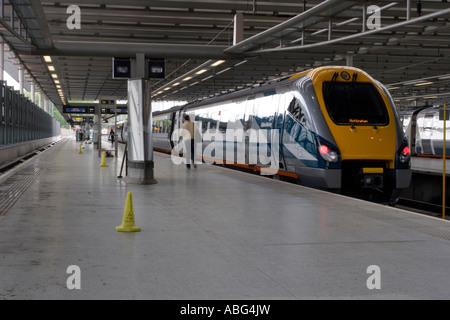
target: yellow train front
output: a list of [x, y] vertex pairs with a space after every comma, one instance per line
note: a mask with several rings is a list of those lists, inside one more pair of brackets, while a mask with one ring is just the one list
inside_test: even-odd
[[[301, 182], [308, 185], [341, 190], [345, 193], [355, 194], [382, 195], [388, 199], [394, 198], [397, 190], [408, 187], [411, 179], [410, 160], [410, 150], [398, 118], [392, 98], [385, 87], [361, 70], [348, 67], [322, 67], [292, 77], [299, 79], [296, 85], [302, 93], [308, 92], [308, 86], [313, 86], [316, 95], [302, 94], [303, 102], [310, 118], [314, 118], [314, 126], [311, 130], [316, 137], [316, 152], [321, 159], [311, 166], [304, 162], [293, 166]], [[299, 120], [298, 116], [288, 110], [285, 122], [285, 133], [290, 140], [295, 132], [294, 126]], [[289, 159], [289, 150], [284, 145], [283, 152], [285, 158]], [[283, 143], [287, 143], [285, 137]]]

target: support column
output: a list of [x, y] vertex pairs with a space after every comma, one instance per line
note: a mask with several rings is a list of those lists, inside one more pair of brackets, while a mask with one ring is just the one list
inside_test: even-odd
[[130, 79], [128, 82], [128, 129], [128, 173], [124, 180], [129, 183], [144, 184], [154, 184], [158, 182], [154, 178], [154, 168], [152, 130], [152, 121], [151, 92], [150, 81], [146, 79]]
[[42, 98], [42, 93], [41, 91], [37, 92], [39, 93], [39, 101], [38, 99], [39, 104], [39, 108], [42, 109], [43, 109], [42, 99], [43, 97]]
[[20, 94], [22, 94], [23, 96], [24, 90], [24, 71], [22, 66], [20, 66], [18, 70], [19, 72], [19, 90]]
[[352, 67], [353, 65], [353, 55], [346, 55], [346, 66], [348, 66]]
[[32, 103], [35, 103], [35, 85], [33, 80], [31, 83], [31, 99]]
[[234, 30], [233, 45], [235, 45], [240, 42], [244, 39], [243, 33], [244, 27], [243, 17], [243, 13], [239, 12], [237, 13], [236, 14], [234, 20]]
[[0, 81], [3, 81], [4, 79], [4, 65], [5, 61], [4, 56], [4, 48], [5, 46], [2, 39], [0, 39], [1, 43], [0, 44]]

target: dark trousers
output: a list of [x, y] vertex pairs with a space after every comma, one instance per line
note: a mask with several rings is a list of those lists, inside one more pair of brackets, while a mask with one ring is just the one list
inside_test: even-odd
[[194, 140], [190, 139], [192, 140], [186, 140], [185, 142], [186, 160], [186, 167], [190, 169], [190, 165], [191, 159], [193, 164], [195, 160], [194, 159], [195, 153], [194, 148], [195, 150], [195, 145]]

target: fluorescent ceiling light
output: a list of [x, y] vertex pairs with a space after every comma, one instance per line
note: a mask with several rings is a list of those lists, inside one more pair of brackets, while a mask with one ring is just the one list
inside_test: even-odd
[[44, 56], [44, 58], [45, 62], [50, 63], [52, 62], [52, 60], [50, 56]]
[[207, 70], [208, 69], [203, 69], [195, 73], [198, 75], [200, 75], [206, 72]]
[[236, 67], [243, 64], [248, 62], [248, 60], [243, 60], [245, 61], [242, 61], [234, 65]]
[[50, 72], [51, 71], [55, 71], [55, 70], [54, 66], [50, 65], [48, 67]]
[[404, 85], [411, 85], [423, 82], [423, 80], [413, 80], [411, 81], [407, 81], [402, 84]]
[[175, 83], [171, 86], [175, 87], [181, 84], [179, 83], [181, 82], [176, 82], [178, 83]]
[[401, 88], [399, 87], [391, 87], [393, 88], [388, 88], [388, 90], [393, 90]]
[[189, 77], [184, 78], [183, 81], [187, 81], [193, 78], [189, 76]]
[[435, 82], [421, 82], [423, 83], [418, 83], [414, 85], [416, 86], [420, 86], [432, 84]]
[[205, 81], [214, 77], [213, 76], [212, 74], [211, 76], [209, 76], [201, 80], [201, 81]]
[[215, 67], [225, 62], [225, 60], [219, 60], [217, 61], [210, 66]]
[[58, 75], [56, 74], [51, 74], [51, 76], [55, 79], [59, 78], [58, 77]]
[[222, 70], [219, 72], [217, 72], [217, 76], [218, 75], [227, 71], [231, 69], [231, 67], [230, 67], [228, 68], [227, 68], [223, 70]]

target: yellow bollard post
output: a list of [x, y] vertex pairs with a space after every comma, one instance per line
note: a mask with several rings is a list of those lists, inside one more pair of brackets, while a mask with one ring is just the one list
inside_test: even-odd
[[102, 156], [102, 163], [101, 161], [100, 167], [108, 167], [108, 165], [106, 163], [106, 155], [105, 151], [103, 151]]
[[82, 143], [80, 143], [79, 148], [78, 154], [82, 154], [83, 153], [82, 150]]
[[442, 186], [443, 184], [442, 191], [443, 189], [442, 196], [442, 219], [445, 219], [446, 213], [446, 115], [446, 103], [444, 103], [443, 114], [443, 169]]
[[137, 232], [141, 231], [141, 228], [136, 226], [135, 223], [134, 213], [132, 199], [132, 193], [128, 192], [127, 196], [126, 203], [121, 226], [116, 226], [116, 230], [120, 232]]

